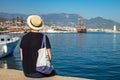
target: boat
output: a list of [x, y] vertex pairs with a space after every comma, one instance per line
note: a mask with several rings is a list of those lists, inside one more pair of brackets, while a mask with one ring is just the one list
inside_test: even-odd
[[50, 29], [45, 32], [47, 33], [57, 33], [59, 32], [54, 30], [54, 29]]
[[6, 57], [12, 55], [15, 48], [17, 44], [20, 39], [19, 37], [14, 37], [10, 35], [6, 34], [1, 34], [0, 37], [0, 58]]
[[49, 29], [45, 32], [48, 33], [66, 33], [66, 31], [58, 31], [53, 29]]
[[87, 31], [87, 29], [85, 28], [78, 28], [77, 31], [79, 33], [86, 33]]
[[77, 28], [77, 32], [80, 33], [86, 33], [87, 31], [86, 27], [84, 25], [83, 18], [81, 17], [79, 17], [78, 21], [79, 19], [79, 27]]

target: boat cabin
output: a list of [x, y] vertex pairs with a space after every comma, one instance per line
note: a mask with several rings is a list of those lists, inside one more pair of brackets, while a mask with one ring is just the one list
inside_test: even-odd
[[0, 45], [2, 43], [11, 41], [12, 38], [8, 35], [0, 35]]

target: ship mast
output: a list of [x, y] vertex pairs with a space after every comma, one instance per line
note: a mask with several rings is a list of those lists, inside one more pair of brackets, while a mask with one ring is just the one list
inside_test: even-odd
[[86, 27], [84, 26], [84, 22], [82, 17], [81, 16], [78, 18], [79, 22], [79, 26], [77, 30], [79, 32], [83, 32], [81, 33], [86, 32]]
[[80, 24], [79, 28], [84, 28], [84, 25], [83, 18], [80, 16], [78, 20], [79, 20], [79, 26]]

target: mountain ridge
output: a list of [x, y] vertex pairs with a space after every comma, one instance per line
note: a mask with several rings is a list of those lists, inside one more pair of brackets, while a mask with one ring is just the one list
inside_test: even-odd
[[[45, 23], [45, 24], [50, 25], [62, 26], [77, 27], [79, 26], [79, 23], [78, 18], [81, 16], [77, 14], [60, 13], [52, 13], [50, 14], [41, 14], [41, 16], [43, 19]], [[115, 24], [117, 27], [118, 28], [120, 28], [120, 23], [113, 20], [107, 19], [102, 18], [104, 17], [97, 17], [89, 19], [85, 19], [83, 16], [84, 25], [88, 28], [99, 28], [108, 29], [112, 29]], [[25, 19], [30, 15], [24, 14], [19, 14], [15, 13], [17, 14], [8, 13], [0, 12], [0, 17], [3, 18], [12, 18], [19, 17], [23, 19]]]

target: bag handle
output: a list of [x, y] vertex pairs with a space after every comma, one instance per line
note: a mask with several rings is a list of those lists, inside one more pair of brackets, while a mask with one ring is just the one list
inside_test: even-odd
[[43, 36], [41, 48], [46, 47], [46, 35], [44, 33]]

